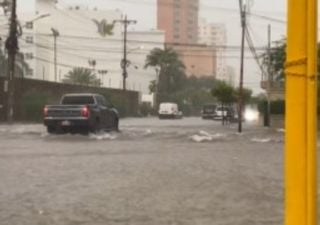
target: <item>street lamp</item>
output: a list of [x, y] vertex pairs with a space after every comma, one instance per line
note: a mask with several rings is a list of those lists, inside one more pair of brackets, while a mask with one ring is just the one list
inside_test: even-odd
[[52, 33], [54, 38], [54, 70], [55, 82], [57, 82], [57, 37], [61, 36], [60, 35], [59, 31], [57, 29], [51, 28]]
[[35, 18], [28, 22], [34, 22], [41, 19], [51, 16], [51, 14], [49, 13], [45, 14], [43, 14], [38, 16], [38, 17]]
[[52, 15], [48, 13], [47, 14], [43, 14], [36, 17], [31, 20], [28, 21], [21, 26], [21, 28], [25, 28], [26, 27], [28, 23], [33, 23], [34, 22], [50, 16]]
[[140, 50], [144, 49], [144, 46], [142, 45], [137, 47], [136, 47], [128, 50], [127, 55], [129, 55], [129, 54], [138, 50]]
[[48, 14], [43, 14], [36, 17], [31, 20], [28, 21], [22, 25], [21, 25], [19, 21], [18, 23], [18, 34], [21, 38], [22, 34], [23, 36], [23, 32], [22, 28], [26, 28], [28, 24], [28, 23], [32, 23], [39, 20], [50, 16], [52, 14], [46, 13]]

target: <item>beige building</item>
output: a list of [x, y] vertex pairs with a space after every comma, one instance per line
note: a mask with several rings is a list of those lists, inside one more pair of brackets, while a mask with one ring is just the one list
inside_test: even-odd
[[179, 55], [181, 60], [182, 60], [186, 68], [186, 72], [188, 76], [194, 76], [198, 77], [207, 76], [211, 76], [215, 77], [216, 69], [216, 51], [214, 47], [209, 47], [205, 45], [195, 45], [185, 46], [173, 45], [175, 46], [171, 46]]
[[225, 47], [227, 43], [227, 35], [226, 28], [224, 24], [214, 23], [208, 23], [205, 19], [201, 18], [199, 22], [198, 31], [198, 43], [201, 44], [205, 44], [211, 46], [216, 46], [217, 51], [216, 53], [217, 59], [216, 78], [220, 80], [225, 80], [223, 81], [229, 82], [230, 79], [226, 64], [226, 49]]
[[186, 72], [189, 77], [193, 75], [198, 77], [203, 76], [215, 76], [216, 72], [216, 50], [214, 46], [198, 45], [198, 28], [199, 6], [199, 0], [157, 0], [157, 19], [158, 29], [165, 31], [165, 38], [166, 46], [174, 49], [179, 54], [180, 58], [186, 67]]
[[236, 81], [236, 74], [235, 69], [231, 66], [227, 66], [226, 69], [226, 77], [225, 81], [232, 86], [235, 87], [237, 86]]
[[166, 43], [196, 43], [198, 39], [197, 35], [198, 27], [199, 4], [199, 0], [157, 0], [157, 29], [166, 31], [165, 39]]

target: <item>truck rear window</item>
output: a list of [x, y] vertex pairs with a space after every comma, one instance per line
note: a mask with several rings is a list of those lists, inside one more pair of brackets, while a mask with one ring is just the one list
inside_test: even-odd
[[91, 96], [67, 96], [63, 98], [61, 104], [68, 105], [85, 105], [94, 104], [95, 102], [94, 103], [94, 98]]

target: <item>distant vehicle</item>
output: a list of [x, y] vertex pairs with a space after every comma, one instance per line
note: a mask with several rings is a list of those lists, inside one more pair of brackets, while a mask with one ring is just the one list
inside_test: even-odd
[[215, 111], [217, 107], [215, 104], [207, 104], [203, 106], [201, 113], [202, 119], [214, 119], [215, 113]]
[[62, 97], [59, 105], [46, 105], [44, 108], [44, 124], [47, 128], [48, 133], [80, 132], [95, 132], [101, 130], [119, 130], [119, 117], [118, 112], [111, 103], [106, 100], [102, 95], [96, 94], [67, 94]]
[[179, 111], [178, 106], [176, 103], [172, 103], [166, 102], [168, 103], [162, 103], [159, 105], [159, 109], [158, 113], [159, 119], [180, 119], [184, 116], [183, 115], [181, 111]]
[[236, 121], [237, 119], [237, 114], [235, 110], [232, 106], [223, 106], [225, 107], [220, 106], [216, 108], [214, 118], [212, 119], [217, 120], [222, 120], [223, 118], [223, 117], [227, 120], [232, 121]]

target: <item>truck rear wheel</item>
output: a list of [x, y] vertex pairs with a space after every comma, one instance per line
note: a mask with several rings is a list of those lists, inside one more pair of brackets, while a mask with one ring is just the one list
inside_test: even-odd
[[114, 120], [114, 124], [113, 128], [115, 131], [119, 131], [119, 120], [116, 116]]
[[53, 126], [47, 126], [47, 132], [50, 134], [56, 133], [56, 128]]

